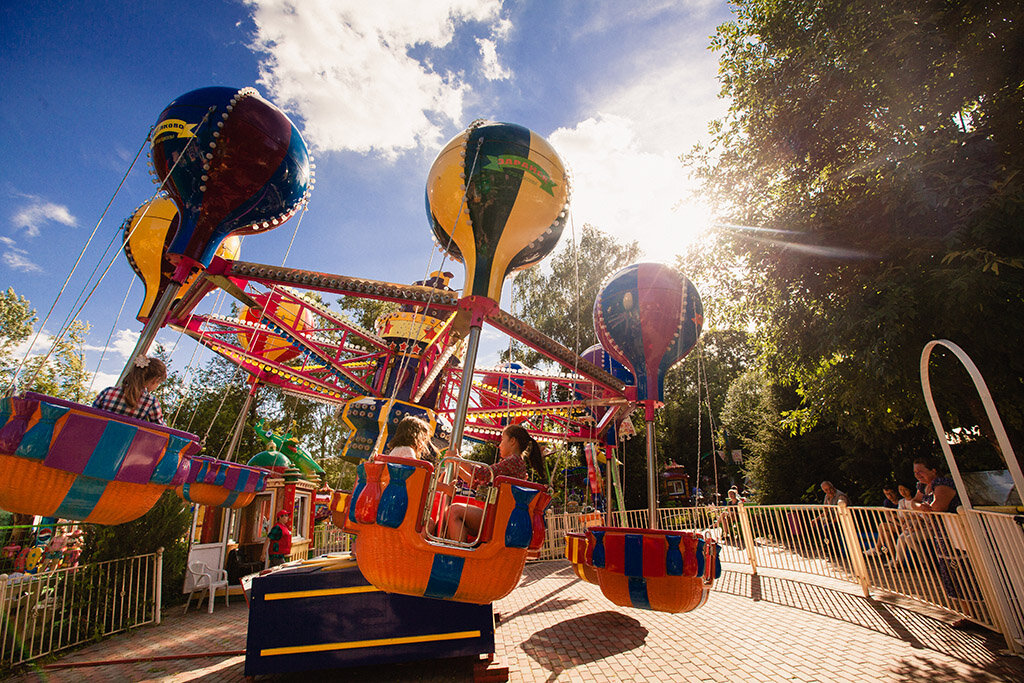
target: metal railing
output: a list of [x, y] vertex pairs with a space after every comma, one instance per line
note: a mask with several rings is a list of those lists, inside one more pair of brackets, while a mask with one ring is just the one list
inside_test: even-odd
[[14, 666], [81, 643], [141, 625], [160, 622], [160, 586], [162, 578], [162, 548], [155, 553], [55, 570], [39, 574], [0, 575], [0, 670]]
[[1024, 515], [1001, 513], [975, 509], [968, 514], [967, 519], [973, 532], [972, 537], [979, 541], [979, 550], [987, 573], [993, 577], [991, 589], [993, 602], [998, 608], [993, 610], [1010, 649], [1019, 654], [1024, 653]]
[[[659, 527], [666, 529], [700, 531], [711, 535], [719, 542], [721, 562], [749, 565], [753, 573], [765, 568], [812, 574], [858, 584], [866, 597], [874, 590], [897, 594], [953, 611], [975, 622], [1004, 634], [1011, 649], [1024, 653], [1024, 517], [981, 511], [943, 513], [840, 506], [812, 505], [658, 508]], [[585, 525], [582, 514], [547, 514], [548, 531], [539, 559], [564, 558], [564, 533], [583, 529]], [[646, 528], [647, 511], [613, 513], [613, 525], [632, 528]]]
[[314, 557], [333, 552], [348, 552], [352, 550], [354, 536], [331, 524], [314, 527], [313, 541], [309, 551], [309, 556]]

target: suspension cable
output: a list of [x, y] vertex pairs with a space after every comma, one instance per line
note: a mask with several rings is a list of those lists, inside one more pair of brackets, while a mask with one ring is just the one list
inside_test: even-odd
[[16, 386], [18, 376], [24, 367], [31, 351], [73, 276], [117, 195], [125, 183], [141, 154], [149, 142], [152, 126], [139, 149], [100, 216], [68, 275], [35, 334], [32, 341], [27, 348], [24, 356], [12, 375], [7, 391], [12, 392]]

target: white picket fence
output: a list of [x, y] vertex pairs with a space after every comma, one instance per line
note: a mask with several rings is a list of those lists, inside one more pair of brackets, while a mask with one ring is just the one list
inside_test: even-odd
[[[702, 532], [718, 540], [722, 563], [747, 565], [755, 575], [760, 567], [818, 575], [859, 584], [866, 597], [873, 591], [897, 594], [952, 611], [1003, 634], [1009, 650], [1024, 654], [1024, 517], [976, 510], [956, 513], [937, 513], [840, 506], [807, 505], [670, 508], [657, 509], [659, 528]], [[564, 558], [566, 533], [604, 522], [598, 515], [558, 514], [548, 511], [546, 539], [538, 560]], [[649, 515], [645, 509], [613, 513], [611, 526], [646, 529]], [[874, 550], [881, 536], [887, 552]]]
[[160, 586], [162, 578], [162, 548], [155, 553], [55, 570], [33, 575], [28, 574], [16, 575], [0, 574], [0, 671], [13, 666], [89, 641], [142, 625], [160, 622]]

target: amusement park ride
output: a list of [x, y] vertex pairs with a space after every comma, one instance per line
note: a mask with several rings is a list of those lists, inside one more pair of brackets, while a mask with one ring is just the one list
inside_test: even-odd
[[[498, 476], [481, 491], [470, 491], [459, 473], [479, 464], [461, 458], [462, 440], [497, 441], [505, 424], [522, 423], [539, 442], [593, 442], [614, 450], [616, 426], [639, 404], [647, 421], [650, 519], [657, 525], [653, 420], [662, 399], [664, 373], [695, 346], [703, 323], [700, 297], [690, 281], [668, 267], [644, 262], [610, 276], [593, 307], [599, 344], [579, 356], [498, 307], [505, 276], [539, 262], [555, 247], [566, 224], [570, 201], [567, 175], [556, 152], [539, 135], [514, 124], [476, 121], [442, 148], [429, 172], [425, 194], [429, 220], [439, 248], [466, 266], [461, 294], [447, 287], [451, 273], [435, 272], [429, 279], [409, 285], [240, 261], [238, 237], [271, 230], [305, 207], [313, 182], [311, 161], [299, 132], [287, 117], [254, 90], [213, 87], [189, 92], [166, 106], [151, 134], [151, 161], [161, 192], [125, 222], [124, 251], [147, 288], [138, 319], [146, 324], [126, 367], [147, 350], [161, 326], [176, 328], [248, 372], [252, 386], [271, 385], [292, 396], [334, 404], [351, 432], [339, 455], [357, 464], [358, 483], [351, 495], [334, 495], [333, 521], [356, 536], [355, 557], [325, 557], [278, 567], [253, 581], [246, 674], [253, 674], [493, 652], [492, 603], [516, 588], [529, 550], [541, 546], [549, 492], [545, 484]], [[293, 446], [289, 459], [274, 461], [285, 445], [264, 432], [272, 448], [246, 465], [231, 461], [238, 434], [223, 460], [202, 455], [196, 435], [42, 395], [26, 394], [3, 398], [0, 410], [0, 509], [115, 525], [143, 515], [168, 488], [201, 510], [263, 508], [256, 520], [296, 506], [296, 495], [311, 495], [319, 466]], [[609, 523], [569, 537], [567, 554], [578, 575], [621, 606], [681, 613], [702, 605], [719, 570], [716, 545], [698, 533], [612, 527]], [[563, 370], [546, 374], [505, 367], [478, 371], [475, 358], [485, 323], [538, 351]], [[450, 445], [439, 463], [382, 454], [390, 430], [405, 414], [421, 417]], [[399, 310], [381, 316], [371, 332], [321, 304], [321, 293], [395, 302]], [[454, 501], [482, 507], [484, 520], [475, 538], [450, 539], [437, 529], [438, 516]], [[224, 317], [197, 311], [200, 301], [219, 288], [242, 304], [240, 317]], [[269, 484], [281, 494], [261, 502]], [[279, 629], [280, 618], [295, 628]]]

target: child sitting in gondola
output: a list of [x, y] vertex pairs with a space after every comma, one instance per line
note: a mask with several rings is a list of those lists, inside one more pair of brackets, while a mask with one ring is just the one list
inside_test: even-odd
[[144, 356], [138, 356], [120, 386], [109, 387], [100, 392], [91, 405], [95, 408], [163, 425], [164, 421], [159, 401], [152, 393], [167, 377], [166, 365], [160, 359]]
[[430, 428], [428, 423], [421, 419], [407, 415], [398, 422], [388, 442], [388, 455], [422, 459], [433, 464], [437, 465], [437, 452], [430, 440]]
[[[537, 472], [543, 472], [543, 455], [540, 447], [525, 428], [518, 424], [512, 424], [504, 428], [499, 446], [499, 453], [501, 460], [489, 468], [490, 478], [486, 467], [475, 474], [473, 482], [474, 487], [484, 485], [501, 475], [529, 481], [529, 469], [531, 465]], [[463, 541], [479, 534], [483, 516], [483, 508], [465, 503], [454, 503], [447, 509], [447, 526], [445, 536], [451, 539]]]

